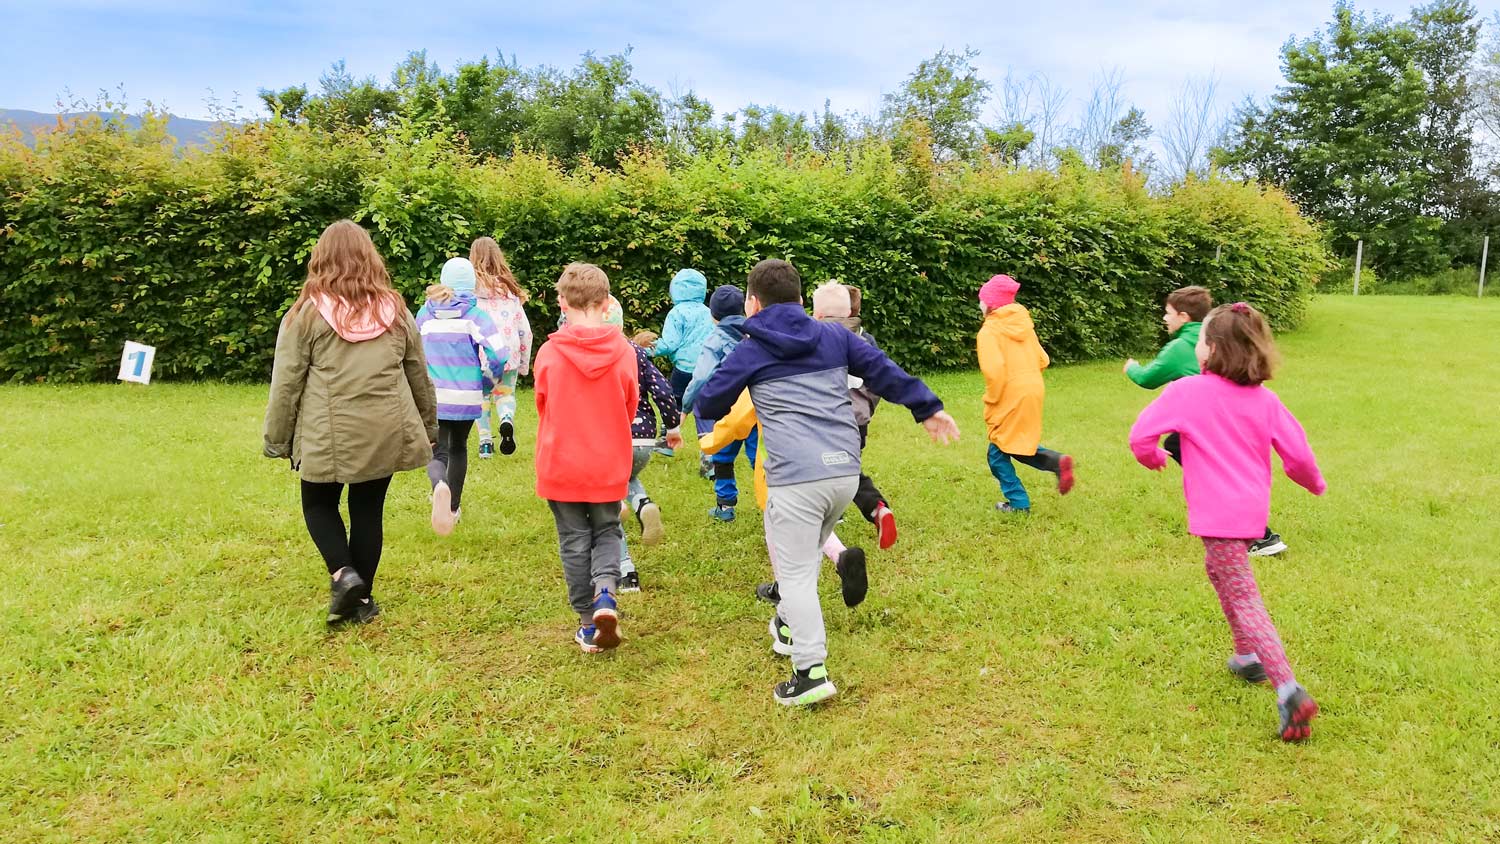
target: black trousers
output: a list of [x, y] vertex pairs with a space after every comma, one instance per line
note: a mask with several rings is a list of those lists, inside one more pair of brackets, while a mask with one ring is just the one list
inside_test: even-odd
[[346, 566], [352, 567], [366, 583], [372, 585], [380, 561], [383, 544], [383, 509], [391, 477], [386, 477], [353, 484], [348, 487], [349, 526], [346, 532], [339, 505], [344, 486], [340, 483], [323, 483], [301, 482], [301, 494], [304, 519], [310, 536], [325, 561], [326, 569], [331, 575]]
[[[876, 510], [882, 503], [886, 503], [883, 495], [868, 475], [862, 472], [859, 477], [859, 482], [854, 499], [854, 503], [867, 521], [874, 523]], [[868, 424], [859, 426], [861, 451], [862, 453], [868, 437]]]
[[439, 430], [438, 439], [427, 471], [431, 485], [435, 487], [440, 481], [446, 481], [451, 491], [451, 505], [454, 512], [460, 508], [468, 461], [467, 443], [475, 420], [439, 420]]

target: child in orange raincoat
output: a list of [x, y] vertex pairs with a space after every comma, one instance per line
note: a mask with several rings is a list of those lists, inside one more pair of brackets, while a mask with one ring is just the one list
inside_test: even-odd
[[1072, 457], [1040, 446], [1045, 387], [1042, 372], [1051, 361], [1039, 342], [1028, 309], [1014, 301], [1020, 285], [1008, 275], [996, 275], [981, 287], [978, 296], [986, 317], [977, 337], [979, 363], [987, 385], [983, 399], [989, 438], [988, 461], [992, 473], [999, 483], [1005, 500], [995, 506], [1002, 512], [1030, 513], [1031, 501], [1017, 474], [1011, 459], [1057, 475], [1059, 493], [1067, 495], [1074, 483]]

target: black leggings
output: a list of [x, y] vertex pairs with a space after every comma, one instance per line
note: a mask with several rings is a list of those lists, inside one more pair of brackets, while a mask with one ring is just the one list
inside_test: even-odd
[[431, 485], [435, 488], [439, 482], [446, 481], [451, 491], [451, 507], [455, 512], [460, 508], [468, 461], [467, 443], [475, 420], [439, 420], [439, 435], [427, 472]]
[[[883, 495], [868, 475], [862, 472], [859, 477], [858, 487], [853, 502], [867, 521], [875, 524], [876, 518], [876, 511], [880, 505], [886, 503]], [[861, 454], [865, 446], [868, 434], [868, 424], [859, 426]]]
[[349, 485], [348, 502], [350, 520], [347, 534], [340, 512], [339, 504], [344, 485], [340, 483], [323, 483], [301, 482], [302, 510], [309, 534], [324, 559], [329, 574], [351, 565], [366, 583], [372, 585], [381, 557], [383, 542], [383, 508], [391, 477], [381, 478]]

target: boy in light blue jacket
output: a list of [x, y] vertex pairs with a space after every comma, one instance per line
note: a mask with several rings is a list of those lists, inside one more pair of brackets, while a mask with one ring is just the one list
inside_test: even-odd
[[[673, 367], [670, 384], [674, 396], [680, 404], [690, 382], [704, 342], [716, 327], [710, 309], [703, 303], [707, 292], [706, 277], [696, 269], [685, 268], [678, 271], [670, 283], [669, 292], [674, 304], [665, 321], [661, 336], [649, 351], [654, 355], [669, 357]], [[670, 457], [674, 452], [663, 443], [658, 444], [657, 453]], [[699, 423], [699, 434], [706, 432]]]

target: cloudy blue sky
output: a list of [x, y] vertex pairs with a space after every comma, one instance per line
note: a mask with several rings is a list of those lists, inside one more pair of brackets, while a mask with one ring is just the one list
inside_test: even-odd
[[[149, 99], [185, 117], [207, 117], [210, 94], [257, 112], [256, 89], [315, 81], [331, 62], [343, 58], [352, 72], [383, 77], [409, 51], [423, 49], [444, 67], [502, 49], [526, 65], [572, 66], [583, 52], [609, 53], [631, 48], [638, 78], [666, 93], [693, 88], [723, 113], [752, 102], [811, 112], [829, 98], [836, 112], [870, 111], [925, 57], [942, 48], [976, 47], [982, 72], [993, 81], [1039, 73], [1067, 92], [1076, 111], [1100, 74], [1118, 68], [1129, 99], [1160, 120], [1186, 78], [1217, 75], [1224, 104], [1270, 93], [1279, 80], [1278, 48], [1290, 35], [1309, 36], [1327, 20], [1333, 3], [1320, 0], [1140, 0], [1128, 3], [1099, 0], [988, 0], [938, 0], [858, 3], [775, 0], [747, 3], [545, 0], [522, 3], [323, 0], [315, 3], [178, 0], [0, 0], [0, 107], [51, 111], [64, 90], [87, 96], [122, 85], [134, 107]], [[1361, 9], [1405, 15], [1411, 3], [1362, 0]]]

